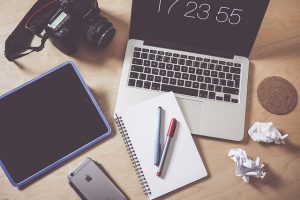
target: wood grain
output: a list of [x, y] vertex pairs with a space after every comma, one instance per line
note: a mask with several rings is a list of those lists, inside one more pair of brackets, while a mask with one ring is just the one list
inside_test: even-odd
[[[182, 200], [205, 199], [205, 200], [220, 199], [300, 199], [300, 110], [299, 103], [294, 111], [286, 115], [280, 116], [272, 114], [263, 109], [257, 100], [257, 86], [265, 78], [271, 76], [279, 76], [289, 80], [296, 88], [299, 95], [300, 92], [300, 0], [271, 0], [270, 4], [250, 57], [251, 62], [248, 87], [247, 110], [245, 133], [254, 121], [271, 121], [282, 131], [289, 134], [288, 141], [286, 145], [267, 145], [256, 143], [247, 137], [240, 143], [213, 139], [199, 136], [193, 136], [195, 142], [209, 172], [209, 176], [205, 179], [192, 184], [165, 196], [160, 199]], [[0, 57], [0, 95], [67, 60], [71, 60], [76, 63], [114, 129], [114, 135], [80, 155], [70, 160], [22, 190], [18, 190], [11, 185], [1, 169], [0, 172], [0, 200], [29, 199], [52, 199], [80, 199], [68, 184], [66, 175], [72, 169], [84, 158], [88, 156], [100, 162], [124, 192], [132, 199], [145, 199], [119, 133], [115, 130], [115, 126], [112, 118], [128, 35], [131, 6], [131, 0], [102, 0], [98, 2], [103, 11], [103, 14], [111, 20], [117, 29], [117, 35], [106, 49], [98, 52], [93, 51], [87, 47], [82, 49], [73, 57], [66, 56], [60, 52], [48, 41], [44, 50], [38, 53], [34, 53], [19, 60], [17, 65], [6, 60], [2, 53]], [[251, 179], [248, 185], [243, 183], [241, 179], [234, 176], [234, 163], [226, 156], [230, 148], [244, 148], [251, 157], [259, 156], [266, 165], [267, 169], [267, 177], [262, 180]], [[5, 40], [35, 1], [31, 0], [24, 1], [14, 0], [7, 1], [1, 0], [0, 23], [0, 52], [4, 52], [4, 44]]]

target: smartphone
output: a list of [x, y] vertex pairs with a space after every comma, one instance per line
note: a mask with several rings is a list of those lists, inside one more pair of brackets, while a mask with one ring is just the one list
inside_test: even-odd
[[85, 160], [80, 163], [77, 167], [68, 174], [69, 183], [74, 189], [82, 199], [89, 200], [126, 200], [128, 199], [122, 191], [116, 186], [100, 164], [94, 161], [90, 158], [86, 158]]

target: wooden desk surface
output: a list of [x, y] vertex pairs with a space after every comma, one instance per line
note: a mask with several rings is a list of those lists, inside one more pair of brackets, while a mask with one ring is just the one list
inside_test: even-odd
[[[193, 136], [195, 142], [209, 172], [208, 178], [190, 185], [168, 195], [162, 199], [266, 199], [300, 199], [300, 103], [293, 112], [282, 116], [273, 115], [262, 108], [258, 101], [256, 92], [258, 84], [266, 77], [274, 75], [288, 79], [297, 89], [300, 95], [300, 0], [271, 0], [270, 4], [250, 57], [251, 61], [247, 104], [246, 131], [256, 121], [273, 121], [276, 127], [289, 135], [287, 145], [265, 145], [254, 142], [246, 135], [243, 142], [230, 142], [197, 136]], [[131, 0], [102, 0], [98, 2], [104, 14], [111, 20], [117, 29], [117, 35], [107, 48], [99, 52], [93, 52], [88, 49], [82, 49], [73, 57], [69, 57], [61, 53], [48, 41], [44, 50], [18, 60], [19, 66], [6, 60], [3, 54], [5, 40], [36, 0], [29, 0], [25, 1], [15, 0], [6, 1], [2, 0], [0, 16], [0, 95], [4, 93], [61, 63], [67, 60], [73, 60], [77, 65], [86, 81], [93, 91], [98, 102], [104, 111], [114, 129], [114, 134], [109, 138], [89, 150], [65, 163], [55, 170], [22, 190], [12, 187], [1, 169], [0, 171], [0, 199], [40, 199], [80, 199], [68, 184], [66, 175], [72, 169], [84, 158], [88, 156], [100, 162], [118, 184], [131, 199], [145, 199], [119, 133], [116, 130], [112, 117], [117, 94], [125, 48], [128, 37], [131, 4]], [[234, 176], [234, 162], [226, 156], [230, 148], [244, 148], [251, 157], [259, 156], [266, 165], [267, 175], [263, 180], [251, 179], [251, 183], [247, 185], [239, 178]]]

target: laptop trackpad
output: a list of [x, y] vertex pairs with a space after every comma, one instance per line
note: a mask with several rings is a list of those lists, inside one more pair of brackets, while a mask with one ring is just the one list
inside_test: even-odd
[[188, 100], [188, 99], [177, 98], [178, 103], [181, 109], [187, 123], [192, 133], [196, 133], [199, 132], [200, 128], [200, 121], [203, 110], [203, 102], [199, 101]]

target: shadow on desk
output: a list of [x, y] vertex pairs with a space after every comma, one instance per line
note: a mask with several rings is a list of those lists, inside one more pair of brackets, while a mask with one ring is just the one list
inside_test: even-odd
[[245, 145], [249, 143], [249, 139], [248, 130], [251, 126], [253, 122], [251, 121], [250, 116], [254, 116], [252, 115], [253, 107], [253, 96], [250, 94], [256, 94], [256, 89], [254, 85], [254, 71], [255, 67], [253, 63], [253, 62], [250, 61], [249, 65], [248, 80], [247, 99], [247, 104], [245, 118], [244, 139], [241, 141], [241, 144]]
[[[288, 137], [285, 142], [285, 144], [278, 144], [280, 145], [273, 143], [262, 143], [264, 142], [259, 143], [261, 147], [266, 148], [270, 148], [268, 147], [274, 146], [286, 151], [286, 152], [291, 153], [299, 153], [300, 151], [300, 146], [299, 146], [295, 144], [290, 140], [289, 139]], [[278, 130], [282, 133], [285, 133], [280, 130]]]
[[36, 70], [29, 67], [26, 67], [23, 63], [17, 60], [16, 60], [12, 62], [21, 70], [21, 71], [26, 73], [29, 74], [35, 74], [38, 72], [34, 71]]
[[265, 165], [265, 168], [267, 172], [266, 176], [264, 179], [254, 178], [250, 178], [250, 180], [249, 185], [250, 185], [258, 190], [262, 190], [264, 186], [268, 186], [273, 188], [274, 189], [281, 187], [284, 185], [282, 182], [283, 181], [280, 175], [279, 175], [273, 170], [272, 169], [269, 165]]
[[[250, 56], [251, 61], [252, 60], [263, 60], [276, 58], [276, 59], [280, 60], [281, 58], [284, 59], [291, 56], [291, 55], [298, 56], [300, 55], [298, 49], [300, 49], [300, 39], [296, 40], [292, 40], [288, 37], [290, 36], [282, 35], [282, 31], [277, 31], [279, 32], [274, 31], [276, 32], [272, 32], [273, 41], [257, 47], [255, 47]], [[260, 36], [262, 38], [268, 38], [269, 36], [269, 32], [264, 31], [266, 32], [261, 31]], [[267, 39], [264, 41], [268, 41]]]

